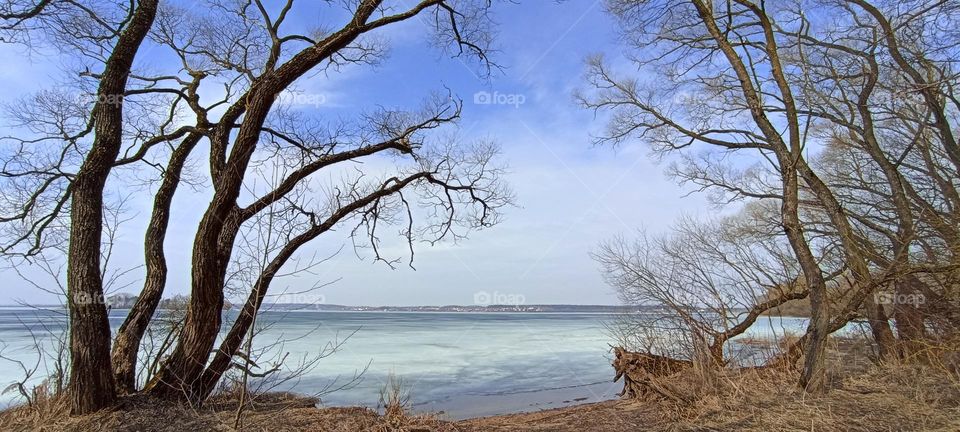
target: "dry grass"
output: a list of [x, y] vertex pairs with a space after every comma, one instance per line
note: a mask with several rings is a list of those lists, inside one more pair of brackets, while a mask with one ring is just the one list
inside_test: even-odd
[[[837, 340], [830, 352], [832, 390], [825, 395], [811, 396], [796, 387], [796, 372], [695, 370], [668, 378], [664, 384], [685, 395], [686, 404], [662, 400], [619, 400], [537, 412], [449, 422], [430, 415], [412, 415], [407, 412], [409, 396], [400, 380], [389, 380], [381, 395], [381, 414], [368, 408], [315, 408], [316, 400], [282, 393], [259, 396], [250, 403], [244, 414], [243, 431], [297, 431], [301, 430], [385, 432], [450, 431], [569, 431], [574, 432], [644, 430], [657, 431], [899, 431], [903, 430], [960, 431], [960, 380], [949, 360], [956, 351], [939, 347], [939, 351], [924, 356], [935, 361], [897, 365], [875, 366], [865, 360], [869, 347], [857, 341]], [[112, 411], [81, 417], [68, 417], [66, 404], [54, 398], [39, 398], [33, 406], [23, 406], [0, 412], [0, 431], [80, 431], [97, 430], [120, 431], [231, 431], [237, 400], [225, 394], [212, 399], [202, 411], [182, 405], [163, 403], [144, 397], [130, 397]]]
[[497, 431], [624, 431], [629, 430], [666, 431], [953, 431], [960, 430], [960, 413], [957, 397], [960, 392], [941, 377], [917, 367], [876, 368], [870, 374], [839, 380], [840, 386], [824, 396], [812, 397], [796, 387], [794, 375], [748, 374], [720, 377], [722, 391], [700, 392], [700, 398], [688, 406], [662, 401], [613, 401], [541, 412], [470, 420], [460, 424], [468, 431]]
[[[125, 397], [120, 405], [112, 410], [82, 417], [69, 417], [67, 404], [61, 401], [56, 404], [57, 409], [44, 411], [42, 415], [31, 407], [23, 406], [0, 412], [0, 430], [5, 431], [126, 431], [153, 431], [157, 432], [192, 431], [232, 431], [237, 402], [225, 396], [214, 397], [203, 409], [197, 410], [186, 405], [158, 401], [146, 396]], [[400, 414], [389, 418], [367, 408], [357, 407], [316, 408], [316, 399], [281, 393], [258, 396], [244, 411], [243, 431], [329, 431], [333, 432], [430, 431], [456, 430], [452, 424], [441, 421], [434, 416]]]
[[[943, 388], [937, 384], [945, 381], [941, 378], [915, 367], [886, 367], [875, 369], [864, 375], [836, 380], [832, 391], [823, 396], [812, 396], [797, 388], [794, 374], [766, 374], [759, 376], [753, 372], [723, 379], [722, 391], [702, 395], [694, 406], [680, 408], [674, 417], [676, 429], [691, 430], [703, 427], [720, 430], [756, 430], [889, 431], [914, 430], [958, 430], [960, 415], [956, 402], [958, 392], [956, 387]], [[934, 395], [951, 395], [943, 398]]]
[[658, 384], [668, 387], [688, 402], [682, 403], [660, 399], [608, 402], [541, 412], [470, 420], [460, 424], [470, 431], [603, 431], [630, 430], [675, 431], [960, 431], [960, 385], [950, 367], [931, 364], [916, 364], [875, 366], [867, 360], [868, 346], [857, 340], [833, 340], [830, 355], [832, 392], [814, 397], [796, 386], [796, 372], [770, 370], [712, 371], [696, 369], [661, 380]]

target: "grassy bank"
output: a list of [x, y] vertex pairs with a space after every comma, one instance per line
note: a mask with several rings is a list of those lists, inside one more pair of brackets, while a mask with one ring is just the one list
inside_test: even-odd
[[[702, 376], [684, 375], [673, 378], [676, 388], [686, 387], [697, 393], [696, 401], [686, 404], [654, 399], [610, 401], [530, 413], [495, 416], [454, 422], [445, 420], [442, 415], [411, 415], [405, 413], [396, 396], [386, 398], [384, 414], [361, 407], [315, 408], [316, 400], [283, 393], [261, 395], [244, 408], [241, 429], [253, 431], [465, 431], [548, 431], [693, 430], [890, 431], [911, 430], [960, 431], [960, 386], [954, 371], [927, 365], [903, 365], [877, 366], [864, 361], [862, 355], [852, 355], [850, 351], [865, 348], [847, 343], [834, 346], [830, 353], [832, 367], [831, 392], [815, 397], [796, 388], [794, 375], [785, 373], [726, 372], [715, 375], [706, 382]], [[159, 402], [142, 396], [127, 398], [114, 410], [81, 417], [69, 417], [67, 404], [54, 399], [37, 401], [33, 407], [21, 406], [0, 413], [0, 431], [84, 431], [93, 430], [120, 431], [235, 431], [237, 405], [235, 396], [222, 395], [199, 410], [182, 405]]]

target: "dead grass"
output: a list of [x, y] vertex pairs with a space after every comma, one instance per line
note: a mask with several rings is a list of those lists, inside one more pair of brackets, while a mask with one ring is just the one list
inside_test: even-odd
[[876, 368], [865, 375], [839, 379], [834, 382], [835, 388], [824, 396], [812, 396], [796, 387], [794, 375], [766, 375], [761, 378], [750, 372], [737, 377], [727, 378], [726, 391], [705, 395], [694, 406], [681, 409], [674, 419], [678, 430], [692, 430], [705, 427], [710, 429], [760, 431], [772, 430], [873, 431], [932, 430], [960, 430], [960, 414], [956, 402], [957, 388], [940, 386], [944, 379], [915, 367], [897, 367]]
[[866, 375], [844, 379], [838, 382], [840, 386], [824, 396], [813, 397], [798, 389], [792, 376], [758, 376], [749, 373], [736, 377], [724, 377], [726, 392], [704, 394], [689, 407], [665, 401], [613, 401], [541, 412], [468, 420], [460, 424], [467, 431], [625, 431], [629, 430], [666, 431], [949, 431], [960, 431], [960, 412], [957, 388], [948, 384], [944, 379], [918, 367], [876, 368]]
[[[825, 395], [812, 396], [797, 388], [795, 373], [763, 371], [696, 371], [671, 377], [669, 385], [688, 396], [690, 402], [683, 404], [662, 400], [619, 400], [544, 411], [449, 422], [432, 415], [410, 415], [407, 410], [409, 398], [400, 381], [388, 381], [381, 398], [381, 413], [367, 408], [315, 408], [316, 400], [283, 393], [264, 395], [253, 400], [244, 412], [243, 431], [354, 431], [375, 432], [462, 431], [466, 432], [509, 431], [735, 431], [956, 431], [960, 430], [960, 383], [953, 364], [931, 362], [876, 366], [865, 360], [869, 347], [857, 341], [838, 340], [830, 352], [832, 390]], [[0, 431], [231, 431], [237, 401], [228, 395], [222, 395], [211, 400], [203, 410], [195, 410], [187, 406], [160, 402], [146, 397], [127, 397], [115, 410], [82, 417], [68, 417], [66, 404], [54, 398], [40, 398], [32, 407], [23, 406], [0, 412]], [[950, 352], [945, 352], [929, 358], [949, 358]]]
[[[58, 409], [44, 411], [42, 415], [30, 407], [22, 406], [0, 412], [0, 431], [54, 431], [58, 432], [115, 431], [121, 432], [146, 431], [156, 432], [203, 431], [232, 431], [237, 402], [224, 396], [213, 398], [204, 409], [196, 410], [186, 405], [164, 402], [143, 396], [125, 397], [121, 404], [112, 410], [82, 417], [69, 417], [67, 404], [60, 400], [56, 405]], [[396, 414], [389, 418], [371, 409], [358, 407], [315, 408], [315, 399], [283, 393], [258, 396], [244, 412], [243, 431], [329, 431], [333, 432], [430, 431], [456, 430], [451, 423], [441, 421], [436, 416]]]
[[960, 430], [960, 384], [950, 367], [926, 363], [900, 364], [877, 366], [867, 360], [869, 347], [860, 340], [835, 339], [830, 352], [832, 390], [825, 395], [813, 396], [799, 389], [796, 384], [796, 372], [765, 370], [720, 371], [692, 370], [663, 380], [659, 384], [667, 386], [687, 402], [681, 403], [660, 399], [608, 402], [541, 412], [469, 420], [460, 424], [470, 431], [622, 431], [630, 430], [671, 431], [954, 431]]

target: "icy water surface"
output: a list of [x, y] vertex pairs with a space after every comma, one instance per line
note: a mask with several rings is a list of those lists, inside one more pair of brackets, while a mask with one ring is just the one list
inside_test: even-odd
[[[288, 369], [312, 358], [333, 340], [344, 342], [337, 352], [321, 360], [301, 377], [282, 383], [276, 389], [312, 394], [349, 384], [359, 371], [364, 371], [360, 379], [347, 387], [321, 396], [323, 405], [364, 405], [374, 407], [390, 373], [399, 378], [410, 391], [415, 408], [422, 411], [444, 411], [451, 419], [541, 409], [613, 398], [620, 385], [611, 383], [610, 339], [604, 324], [616, 317], [606, 314], [553, 313], [323, 312], [319, 311], [265, 312], [259, 322], [267, 326], [254, 340], [256, 346], [286, 341], [272, 349], [272, 354], [285, 355]], [[5, 356], [22, 360], [28, 368], [36, 361], [31, 333], [42, 339], [58, 329], [57, 312], [0, 307], [0, 342]], [[750, 329], [753, 336], [762, 337], [786, 331], [803, 332], [804, 320], [788, 318], [765, 319]], [[0, 367], [0, 385], [5, 387], [21, 373], [15, 364], [4, 362]], [[111, 311], [111, 324], [115, 331], [127, 311]], [[15, 394], [8, 392], [1, 397], [4, 404], [10, 403]], [[259, 366], [270, 367], [268, 359]]]

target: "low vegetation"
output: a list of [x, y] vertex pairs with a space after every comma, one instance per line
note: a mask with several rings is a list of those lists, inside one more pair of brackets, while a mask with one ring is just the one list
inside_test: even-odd
[[[877, 365], [869, 361], [869, 341], [861, 339], [830, 339], [828, 351], [831, 391], [825, 395], [810, 395], [796, 386], [793, 372], [749, 370], [715, 370], [709, 375], [682, 372], [658, 377], [658, 385], [673, 389], [683, 400], [668, 399], [654, 393], [647, 396], [529, 413], [489, 417], [456, 422], [444, 420], [442, 415], [410, 414], [405, 404], [407, 391], [397, 379], [385, 387], [381, 412], [365, 408], [316, 408], [317, 399], [281, 393], [266, 394], [249, 401], [244, 421], [244, 430], [296, 431], [301, 430], [384, 432], [389, 431], [483, 432], [492, 431], [593, 431], [640, 430], [661, 431], [693, 430], [796, 431], [897, 431], [904, 430], [953, 431], [960, 427], [960, 375], [943, 365]], [[125, 397], [117, 409], [79, 417], [69, 417], [66, 400], [43, 400], [31, 407], [23, 406], [0, 413], [0, 429], [15, 431], [70, 431], [103, 430], [130, 431], [233, 430], [237, 399], [235, 393], [216, 395], [201, 409], [142, 396]]]

